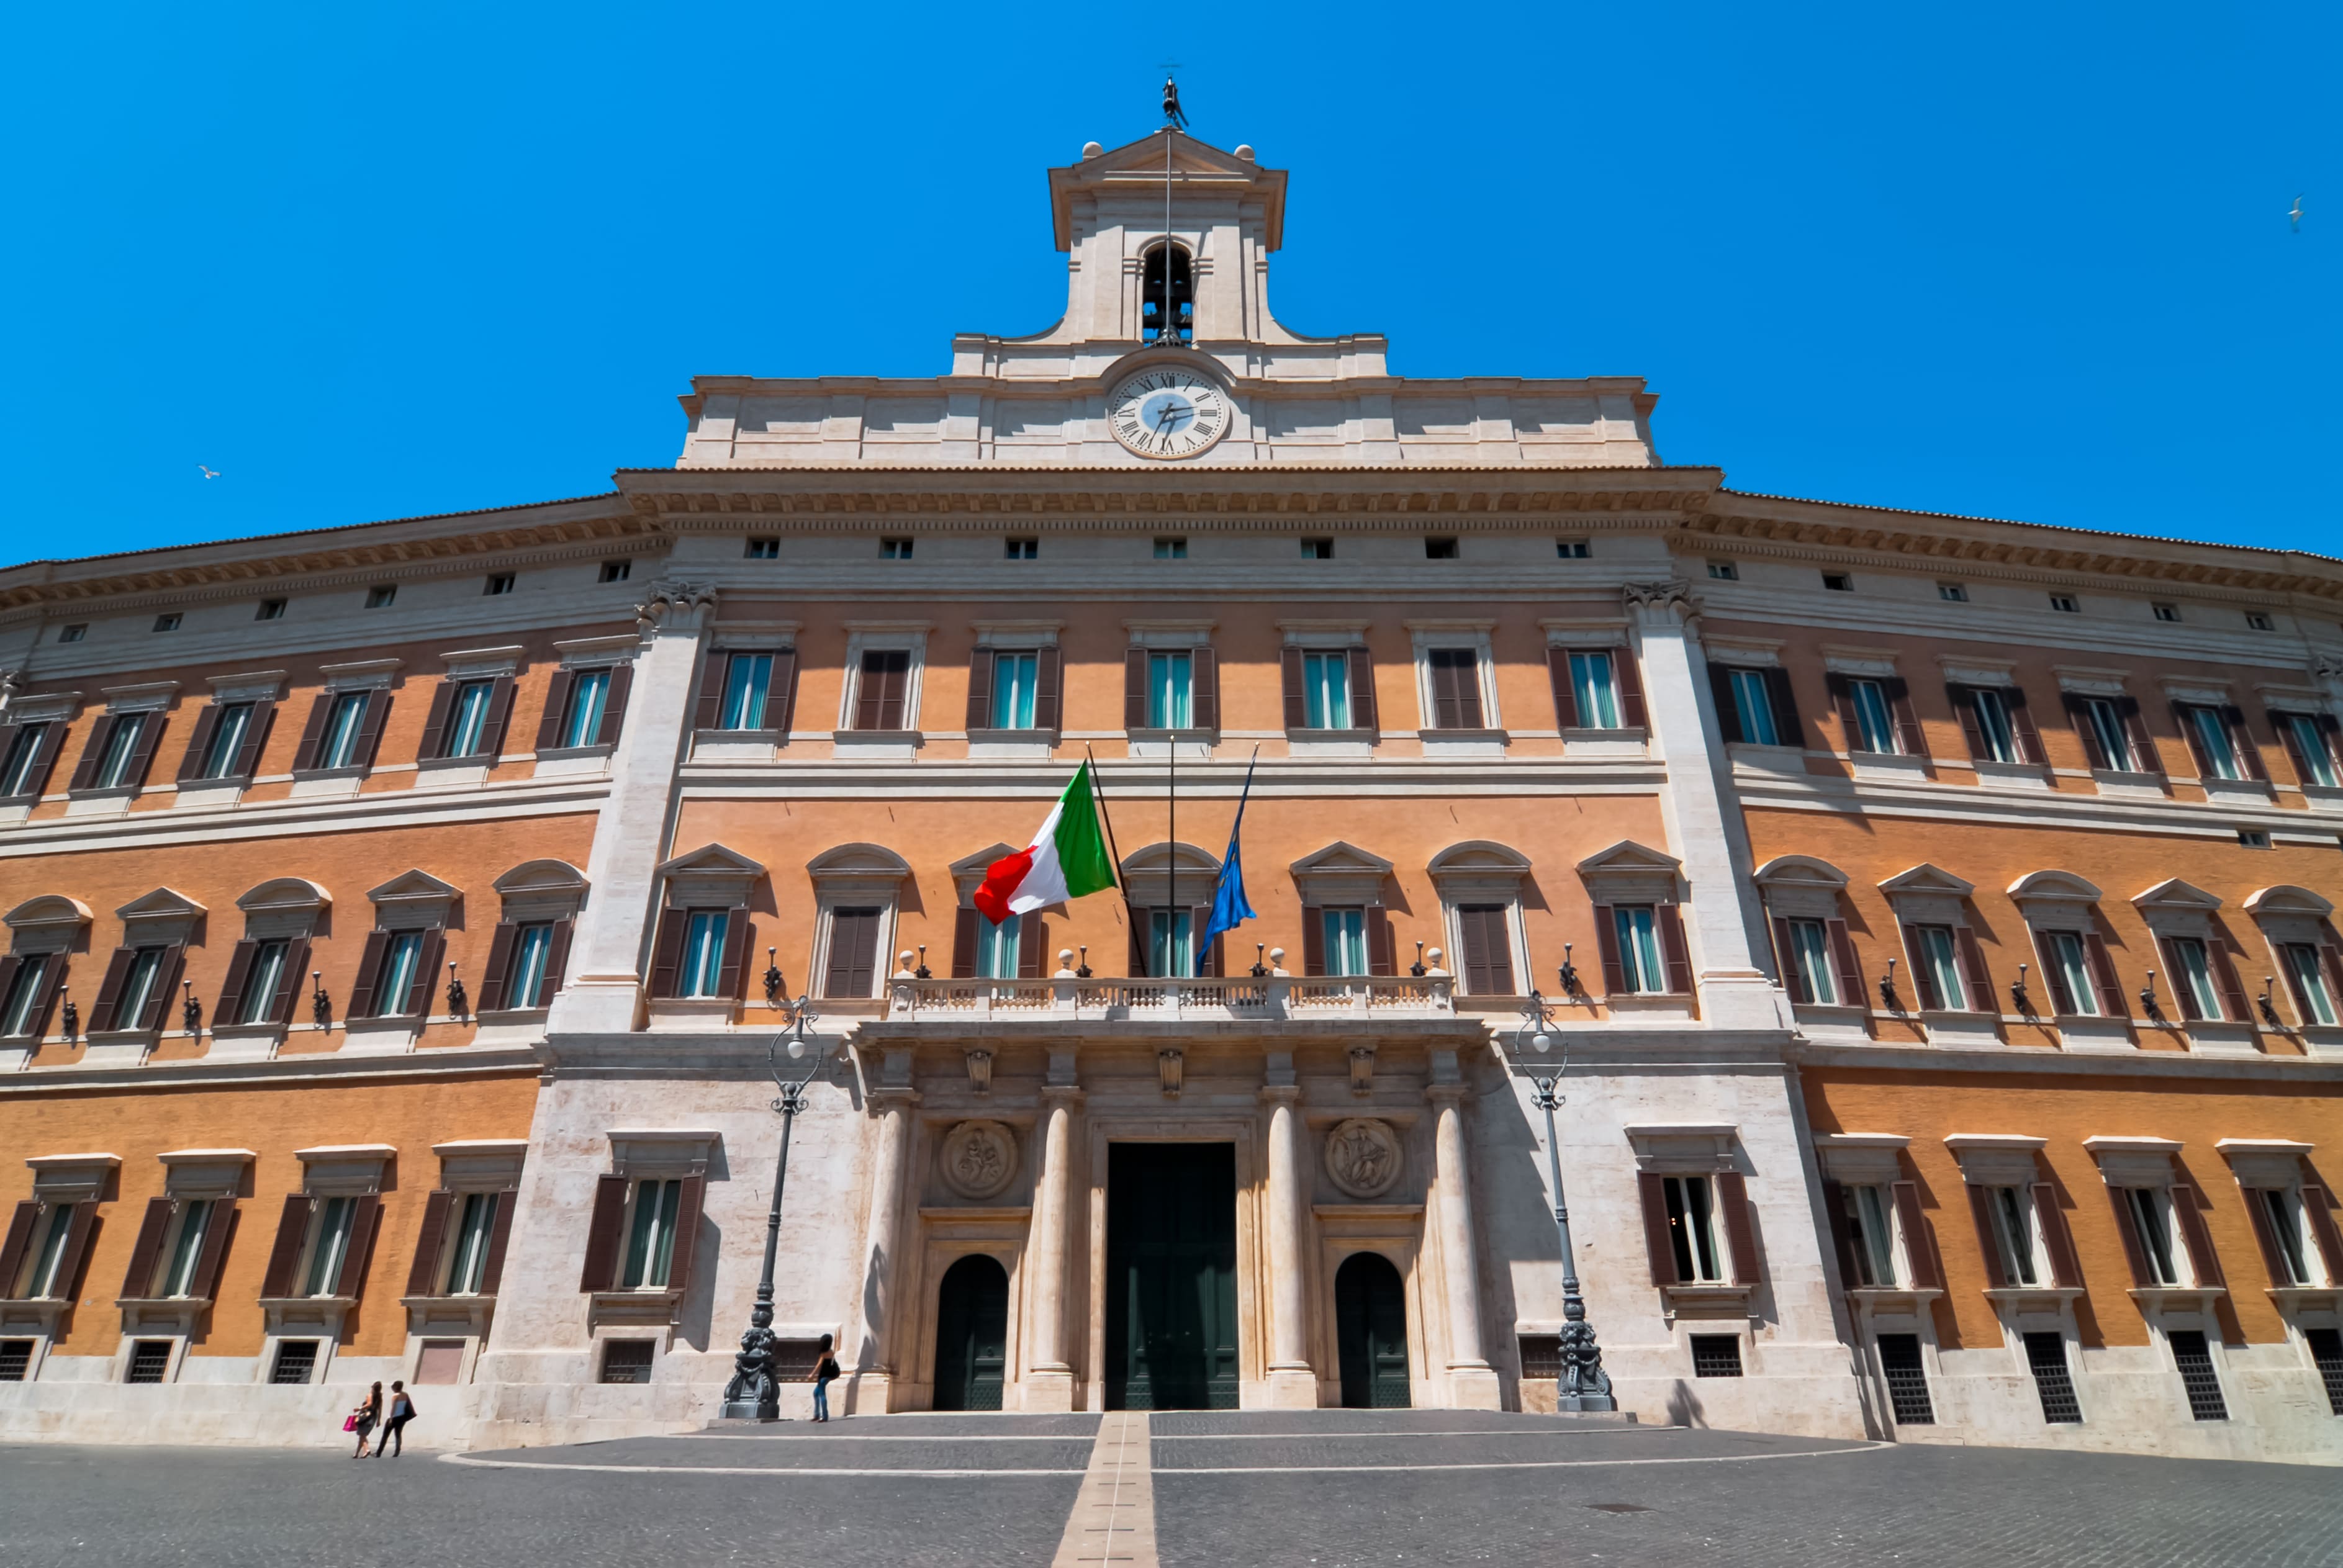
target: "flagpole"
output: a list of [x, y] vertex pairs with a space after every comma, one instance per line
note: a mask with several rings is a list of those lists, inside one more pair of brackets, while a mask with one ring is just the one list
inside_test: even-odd
[[[1167, 743], [1170, 759], [1167, 789], [1167, 808], [1168, 813], [1166, 873], [1167, 902], [1166, 909], [1167, 934], [1166, 951], [1167, 977], [1172, 962], [1175, 949], [1177, 904], [1176, 898], [1176, 781], [1177, 736], [1179, 731], [1176, 728], [1168, 731]], [[1151, 925], [1148, 944], [1151, 970]], [[1192, 703], [1192, 674], [1190, 699]]]
[[1111, 815], [1107, 809], [1099, 767], [1091, 748], [1085, 743], [1086, 764], [1090, 770], [1093, 796], [1097, 802], [1101, 821], [1106, 829], [1117, 887], [1124, 895], [1127, 921], [1135, 922], [1128, 885], [1121, 879], [1120, 854], [1111, 826]]

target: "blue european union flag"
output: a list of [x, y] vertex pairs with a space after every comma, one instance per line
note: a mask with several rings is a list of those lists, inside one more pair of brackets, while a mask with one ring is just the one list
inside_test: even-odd
[[1256, 916], [1244, 890], [1240, 842], [1242, 821], [1258, 752], [1249, 767], [1235, 820], [1217, 883], [1212, 914], [1198, 946]]

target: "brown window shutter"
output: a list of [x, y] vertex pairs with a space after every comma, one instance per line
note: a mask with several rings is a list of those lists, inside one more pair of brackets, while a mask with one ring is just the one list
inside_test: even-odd
[[2175, 1183], [2169, 1190], [2169, 1197], [2191, 1263], [2197, 1285], [2226, 1288], [2226, 1277], [2204, 1217], [2202, 1199], [2194, 1185]]
[[492, 761], [502, 756], [517, 689], [517, 681], [512, 676], [500, 676], [494, 678], [481, 737], [481, 754]]
[[285, 967], [267, 1016], [267, 1022], [283, 1025], [289, 1020], [294, 1000], [309, 974], [307, 964], [312, 944], [308, 938], [293, 940], [288, 945]]
[[205, 756], [216, 732], [221, 709], [219, 703], [214, 702], [204, 707], [198, 713], [176, 777], [182, 783], [196, 779], [201, 770]]
[[1984, 1187], [1970, 1182], [1966, 1187], [1988, 1288], [1996, 1289], [2006, 1288], [2008, 1283], [2001, 1258], [1989, 1191]]
[[624, 1175], [606, 1174], [598, 1177], [583, 1260], [579, 1289], [581, 1292], [605, 1292], [614, 1289], [628, 1182]]
[[2319, 949], [2320, 960], [2326, 975], [2330, 996], [2338, 1009], [2343, 1009], [2343, 949], [2332, 943], [2322, 943]]
[[1837, 1265], [1842, 1291], [1862, 1288], [1862, 1278], [1856, 1269], [1853, 1236], [1845, 1208], [1845, 1188], [1839, 1182], [1825, 1177], [1820, 1183], [1821, 1198]]
[[611, 667], [605, 701], [595, 739], [597, 745], [615, 745], [622, 730], [630, 696], [633, 670], [632, 662], [623, 662]]
[[2111, 759], [2106, 752], [2089, 719], [2087, 699], [2072, 693], [2064, 693], [2063, 699], [2070, 725], [2083, 747], [2088, 765], [2096, 769], [2106, 769], [2111, 767]]
[[1940, 1010], [1944, 1006], [1931, 966], [1922, 961], [1923, 946], [1917, 927], [1906, 922], [1902, 928], [1907, 964], [1916, 995], [1924, 1010]]
[[[0, 999], [5, 999], [12, 990], [16, 977], [25, 959], [13, 954], [0, 957]], [[0, 1275], [0, 1290], [5, 1290], [6, 1275]], [[34, 961], [41, 961], [41, 955], [34, 955]], [[33, 1033], [37, 1039], [37, 1032], [28, 1029], [27, 1033]]]
[[1740, 723], [1738, 708], [1732, 690], [1731, 668], [1711, 660], [1707, 667], [1714, 703], [1717, 715], [1721, 738], [1725, 743], [1739, 743], [1746, 739]]
[[79, 1296], [82, 1281], [83, 1269], [98, 1221], [98, 1203], [84, 1202], [76, 1205], [58, 1261], [52, 1290], [53, 1297], [70, 1301]]
[[1477, 653], [1472, 649], [1433, 649], [1428, 655], [1434, 695], [1434, 728], [1444, 729], [1478, 729], [1483, 728], [1477, 669]]
[[146, 714], [139, 728], [123, 779], [123, 784], [135, 788], [143, 786], [168, 722], [166, 715], [159, 710]]
[[1280, 653], [1284, 727], [1291, 731], [1306, 728], [1307, 709], [1305, 689], [1304, 652], [1301, 648], [1288, 645]]
[[1368, 970], [1371, 975], [1388, 976], [1395, 973], [1394, 933], [1389, 911], [1379, 905], [1367, 907], [1363, 919], [1368, 958]]
[[[899, 723], [890, 722], [890, 654], [876, 649], [862, 652], [858, 670], [853, 729], [865, 731], [899, 728]], [[900, 719], [900, 695], [895, 698], [894, 714]]]
[[1222, 978], [1224, 972], [1222, 964], [1222, 937], [1217, 933], [1210, 943], [1204, 942], [1202, 937], [1213, 909], [1208, 904], [1191, 907], [1193, 978]]
[[1740, 1172], [1726, 1171], [1714, 1176], [1719, 1208], [1724, 1220], [1735, 1283], [1748, 1285], [1762, 1283], [1763, 1277], [1751, 1220], [1751, 1209], [1745, 1188], [1745, 1180]]
[[313, 699], [296, 753], [294, 770], [297, 772], [317, 768], [335, 695], [329, 689], [320, 691]]
[[729, 681], [731, 660], [739, 655], [722, 649], [711, 649], [702, 662], [700, 682], [695, 709], [693, 726], [699, 731], [716, 731], [722, 723], [722, 701]]
[[368, 694], [367, 704], [359, 727], [353, 754], [356, 764], [370, 769], [375, 763], [381, 738], [393, 700], [393, 694], [387, 689], [377, 689]]
[[1905, 1240], [1914, 1288], [1942, 1290], [1944, 1283], [1943, 1269], [1936, 1250], [1933, 1232], [1921, 1208], [1916, 1183], [1900, 1180], [1893, 1184], [1893, 1195]]
[[367, 1194], [353, 1201], [348, 1242], [333, 1291], [337, 1296], [357, 1298], [361, 1295], [380, 1216], [380, 1198]]
[[1032, 980], [1043, 978], [1050, 972], [1047, 957], [1046, 922], [1039, 910], [1027, 912], [1020, 917], [1019, 956], [1019, 979]]
[[1648, 729], [1647, 706], [1641, 680], [1638, 661], [1634, 648], [1623, 645], [1611, 650], [1614, 681], [1619, 699], [1622, 723], [1627, 728]]
[[1192, 716], [1194, 729], [1213, 731], [1220, 728], [1220, 688], [1215, 650], [1208, 645], [1200, 645], [1192, 649]]
[[2295, 1282], [2282, 1257], [2278, 1239], [2272, 1229], [2262, 1189], [2244, 1188], [2242, 1191], [2250, 1225], [2264, 1261], [2267, 1276], [2272, 1285], [2281, 1287], [2291, 1286]]
[[1036, 657], [1035, 728], [1054, 733], [1062, 727], [1062, 653], [1057, 646], [1051, 645], [1038, 648]]
[[972, 731], [993, 729], [991, 712], [995, 652], [990, 647], [980, 645], [971, 653], [969, 672], [965, 729]]
[[1972, 928], [1965, 925], [1954, 929], [1956, 950], [1968, 997], [1968, 1010], [1997, 1017], [2000, 1010], [1983, 952]]
[[1974, 690], [1966, 685], [1947, 683], [1946, 691], [1949, 703], [1960, 723], [1971, 759], [1975, 760], [1992, 760], [1987, 749], [1977, 711]]
[[2138, 701], [2126, 695], [2117, 699], [2117, 707], [2129, 742], [2136, 769], [2162, 776], [2166, 772], [2157, 746], [2147, 727]]
[[649, 987], [649, 995], [656, 1000], [677, 996], [681, 957], [689, 920], [689, 910], [671, 906], [661, 910], [654, 944]]
[[441, 982], [437, 978], [444, 960], [445, 932], [437, 928], [425, 931], [415, 970], [404, 1003], [404, 1012], [427, 1020], [434, 1010]]
[[427, 1297], [438, 1294], [437, 1264], [455, 1194], [447, 1189], [437, 1189], [428, 1193], [421, 1228], [414, 1247], [405, 1293], [407, 1297]]
[[47, 723], [41, 736], [34, 765], [25, 781], [27, 797], [37, 798], [45, 792], [66, 738], [68, 725], [62, 719]]
[[237, 1204], [233, 1198], [215, 1200], [210, 1211], [204, 1242], [189, 1282], [189, 1297], [207, 1301], [216, 1299], [218, 1281], [225, 1257], [238, 1220]]
[[1618, 940], [1614, 906], [1596, 903], [1593, 909], [1601, 969], [1606, 997], [1624, 994], [1626, 988]]
[[1802, 723], [1789, 673], [1786, 669], [1775, 667], [1765, 670], [1765, 681], [1771, 702], [1779, 742], [1785, 746], [1804, 748]]
[[1149, 654], [1147, 648], [1135, 647], [1128, 649], [1126, 655], [1124, 701], [1124, 726], [1127, 731], [1135, 731], [1149, 728]]
[[747, 956], [753, 931], [749, 908], [745, 904], [732, 908], [728, 913], [724, 941], [720, 951], [718, 996], [738, 1000], [742, 996], [746, 976]]
[[98, 767], [106, 753], [113, 730], [119, 720], [116, 715], [106, 714], [97, 718], [92, 727], [68, 787], [76, 790], [93, 788]]
[[2023, 763], [2035, 766], [2046, 766], [2046, 755], [2043, 749], [2038, 731], [2032, 719], [2023, 689], [2012, 685], [2002, 689], [2019, 759]]
[[563, 988], [568, 960], [574, 931], [574, 919], [564, 919], [553, 922], [542, 990], [540, 1005], [548, 1004], [551, 997]]
[[1354, 645], [1346, 651], [1346, 672], [1350, 689], [1352, 728], [1373, 731], [1380, 728], [1373, 661], [1370, 649], [1363, 645]]
[[1835, 918], [1825, 921], [1830, 950], [1840, 995], [1840, 1005], [1865, 1007], [1868, 1005], [1864, 979], [1852, 942], [1846, 921]]
[[1790, 923], [1786, 919], [1776, 916], [1770, 920], [1774, 939], [1778, 974], [1784, 988], [1794, 1003], [1809, 1003], [1814, 1000], [1796, 960]]
[[1550, 645], [1547, 650], [1550, 682], [1555, 705], [1558, 728], [1566, 730], [1581, 726], [1570, 669], [1570, 651], [1565, 648]]
[[263, 1281], [260, 1295], [265, 1299], [283, 1299], [290, 1296], [294, 1287], [294, 1274], [299, 1264], [316, 1201], [305, 1193], [295, 1192], [287, 1195]]
[[1845, 674], [1835, 670], [1826, 672], [1825, 684], [1838, 718], [1842, 731], [1843, 749], [1850, 754], [1862, 750], [1865, 744], [1860, 721], [1852, 692], [1852, 682]]
[[1305, 905], [1302, 908], [1304, 977], [1322, 977], [1326, 971], [1323, 914], [1322, 907]]
[[675, 1234], [670, 1258], [667, 1288], [680, 1294], [688, 1293], [692, 1284], [706, 1182], [704, 1175], [693, 1174], [680, 1180]]
[[44, 970], [39, 995], [36, 999], [28, 1033], [35, 1040], [45, 1038], [51, 1018], [65, 984], [70, 966], [69, 955], [58, 953], [43, 957]]
[[417, 753], [418, 759], [428, 760], [440, 758], [444, 751], [446, 728], [458, 685], [451, 679], [443, 679], [437, 683], [428, 709]]
[[2255, 1016], [2249, 1005], [2247, 996], [2228, 951], [2226, 932], [2217, 924], [2206, 941], [2227, 1020], [2232, 1021], [2251, 1021]]
[[148, 1030], [163, 1027], [171, 1018], [175, 1003], [178, 1000], [179, 984], [185, 963], [185, 943], [174, 943], [166, 948], [157, 968], [157, 983], [135, 1027]]
[[570, 696], [575, 686], [576, 673], [568, 668], [557, 668], [550, 673], [534, 749], [540, 752], [557, 749], [560, 746]]
[[880, 910], [867, 908], [838, 908], [831, 910], [831, 930], [823, 995], [841, 999], [866, 999], [872, 996], [876, 981], [877, 953]]
[[1663, 904], [1654, 907], [1654, 922], [1660, 940], [1669, 993], [1689, 997], [1694, 991], [1686, 939], [1679, 907], [1672, 904]]
[[101, 985], [85, 1023], [87, 1032], [93, 1033], [111, 1030], [116, 1027], [115, 1016], [129, 968], [136, 956], [134, 949], [123, 947], [116, 950], [111, 956]]
[[2104, 940], [2097, 930], [2084, 932], [2084, 943], [2087, 964], [2103, 1014], [2113, 1019], [2129, 1020], [2127, 999], [2117, 976]]
[[2050, 1182], [2036, 1182], [2032, 1188], [2035, 1213], [2051, 1262], [2054, 1286], [2063, 1289], [2082, 1287], [2084, 1282], [2067, 1221], [2057, 1201], [2056, 1187]]
[[1925, 729], [1918, 719], [1907, 682], [1899, 676], [1883, 681], [1883, 693], [1888, 703], [1897, 736], [1898, 745], [1905, 755], [1926, 759], [1931, 755]]
[[1503, 905], [1462, 905], [1457, 909], [1457, 926], [1461, 952], [1457, 955], [1469, 995], [1503, 996], [1513, 994], [1513, 979], [1511, 967], [1510, 935]]
[[11, 1290], [23, 1263], [35, 1222], [43, 1206], [37, 1201], [25, 1200], [15, 1204], [4, 1241], [0, 1241], [0, 1292]]
[[1150, 918], [1146, 909], [1127, 907], [1126, 911], [1130, 918], [1128, 930], [1127, 974], [1134, 978], [1145, 978], [1150, 972], [1148, 951], [1141, 935], [1142, 923]]
[[2054, 1015], [2066, 1016], [2076, 1013], [2076, 1002], [2060, 965], [2055, 961], [2055, 953], [2050, 940], [2053, 933], [2036, 929], [2031, 932], [2037, 964], [2051, 1000]]
[[2330, 1283], [2343, 1281], [2343, 1231], [2339, 1231], [2327, 1189], [2319, 1184], [2306, 1181], [2300, 1189], [2301, 1204], [2317, 1247], [2323, 1260], [2327, 1278]]
[[135, 1241], [120, 1292], [123, 1297], [135, 1299], [147, 1297], [153, 1286], [156, 1267], [166, 1232], [176, 1204], [169, 1197], [154, 1197], [147, 1201]]
[[2176, 701], [2171, 704], [2171, 710], [2176, 726], [2194, 762], [2199, 778], [2207, 779], [2213, 777], [2213, 764], [2199, 735], [2195, 719], [2194, 705]]
[[1660, 1288], [1681, 1282], [1674, 1258], [1663, 1176], [1646, 1171], [1638, 1173], [1638, 1183], [1651, 1282]]
[[[226, 974], [213, 1005], [212, 1022], [215, 1027], [239, 1022], [241, 1005], [259, 945], [256, 940], [245, 939], [236, 943]], [[5, 995], [5, 980], [0, 980], [0, 995]]]
[[480, 978], [476, 1006], [482, 1012], [499, 1010], [506, 1007], [506, 993], [519, 929], [517, 923], [507, 920], [499, 921], [494, 931], [486, 965]]
[[2128, 1188], [2111, 1186], [2107, 1188], [2117, 1228], [2136, 1288], [2151, 1288], [2158, 1282], [2150, 1274], [2142, 1241], [2137, 1231], [2136, 1217], [2132, 1211]]
[[378, 1010], [377, 993], [391, 933], [376, 930], [368, 933], [364, 944], [357, 974], [353, 980], [345, 1013], [347, 1019], [364, 1019], [377, 1016]]
[[2156, 940], [2163, 960], [2167, 990], [2174, 1001], [2184, 1022], [2199, 1021], [2201, 1018], [2192, 989], [2184, 981], [2177, 946], [2172, 938], [2159, 937]]
[[2242, 709], [2234, 704], [2222, 708], [2222, 717], [2240, 767], [2248, 779], [2267, 781], [2268, 774], [2258, 738], [2253, 733]]
[[481, 1275], [480, 1291], [482, 1294], [493, 1296], [498, 1292], [518, 1202], [518, 1191], [509, 1189], [495, 1194], [496, 1208], [491, 1222], [489, 1243]]

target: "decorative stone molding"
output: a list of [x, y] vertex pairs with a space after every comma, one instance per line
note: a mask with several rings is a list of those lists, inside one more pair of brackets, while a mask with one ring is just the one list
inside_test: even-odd
[[1002, 1192], [1018, 1175], [1018, 1151], [1013, 1131], [1000, 1121], [973, 1120], [958, 1122], [943, 1139], [939, 1154], [939, 1169], [946, 1186], [960, 1197], [975, 1201], [988, 1200]]
[[2036, 1152], [2046, 1146], [2046, 1139], [2018, 1135], [1953, 1134], [1943, 1140], [1958, 1162], [1966, 1184], [1988, 1186], [2026, 1186], [2036, 1181], [2038, 1172]]
[[29, 1157], [24, 1161], [34, 1172], [34, 1197], [43, 1201], [55, 1203], [99, 1201], [114, 1172], [123, 1164], [120, 1156], [108, 1152], [83, 1152]]
[[1518, 898], [1522, 884], [1533, 871], [1533, 862], [1519, 851], [1490, 840], [1475, 839], [1453, 844], [1437, 852], [1427, 864], [1427, 872], [1443, 897], [1454, 901], [1485, 899], [1502, 900]]
[[159, 943], [185, 943], [192, 940], [194, 930], [206, 912], [205, 907], [165, 886], [121, 906], [115, 912], [123, 924], [125, 946], [138, 946]]
[[1630, 610], [1651, 612], [1675, 609], [1688, 617], [1700, 614], [1701, 601], [1685, 581], [1672, 578], [1667, 580], [1622, 585], [1621, 592], [1623, 600]]
[[1398, 1182], [1404, 1167], [1403, 1149], [1396, 1133], [1387, 1121], [1354, 1117], [1339, 1123], [1327, 1133], [1324, 1147], [1324, 1169], [1335, 1186], [1348, 1196], [1363, 1201], [1383, 1196]]
[[166, 1195], [177, 1200], [232, 1199], [237, 1196], [245, 1171], [259, 1158], [255, 1151], [240, 1149], [193, 1149], [163, 1152], [156, 1157], [166, 1167]]
[[2161, 1188], [2170, 1185], [2173, 1175], [2173, 1161], [2184, 1147], [2181, 1141], [2157, 1138], [2095, 1136], [2083, 1140], [2084, 1146], [2097, 1161], [2102, 1177], [2108, 1186]]
[[2290, 1189], [2299, 1178], [2303, 1161], [2315, 1151], [2316, 1144], [2285, 1140], [2221, 1139], [2215, 1147], [2230, 1166], [2241, 1187]]
[[574, 918], [583, 906], [589, 888], [585, 875], [568, 862], [556, 859], [540, 859], [521, 863], [497, 879], [492, 886], [503, 900], [503, 919], [515, 921]]
[[446, 668], [446, 675], [448, 679], [484, 678], [514, 675], [527, 651], [521, 644], [498, 647], [446, 652], [439, 656]]
[[1633, 1147], [1639, 1170], [1646, 1172], [1668, 1174], [1711, 1174], [1734, 1169], [1734, 1149], [1739, 1139], [1737, 1123], [1683, 1123], [1629, 1124], [1622, 1130]]
[[755, 882], [765, 875], [766, 866], [719, 843], [710, 843], [659, 864], [653, 874], [666, 884], [669, 903], [730, 906], [746, 903]]
[[180, 688], [178, 681], [162, 681], [100, 689], [106, 700], [107, 711], [111, 714], [164, 711], [171, 706]]
[[2045, 869], [2027, 874], [2010, 884], [2006, 890], [2007, 896], [2023, 908], [2030, 904], [2058, 906], [2088, 905], [2097, 902], [2103, 896], [2100, 889], [2079, 876], [2056, 869]]
[[[1380, 905], [1393, 863], [1346, 841], [1338, 840], [1290, 863], [1289, 869], [1304, 906]], [[1194, 902], [1209, 901], [1209, 895]]]
[[691, 627], [678, 626], [670, 629], [697, 629], [697, 618], [715, 609], [719, 600], [718, 591], [713, 586], [696, 584], [679, 579], [665, 579], [653, 583], [645, 600], [635, 607], [636, 618], [643, 632], [668, 628], [669, 621], [693, 620]]
[[303, 1162], [305, 1173], [303, 1191], [313, 1197], [377, 1195], [382, 1191], [386, 1168], [397, 1158], [397, 1147], [387, 1144], [323, 1145], [294, 1151], [296, 1158]]
[[1595, 904], [1680, 902], [1683, 881], [1682, 863], [1675, 857], [1624, 839], [1579, 861], [1575, 868]]
[[409, 870], [367, 891], [367, 897], [376, 909], [377, 928], [386, 930], [410, 930], [446, 927], [461, 895], [461, 890], [417, 869]]
[[1864, 1133], [1818, 1134], [1813, 1140], [1825, 1177], [1849, 1185], [1886, 1185], [1902, 1179], [1902, 1156], [1911, 1141], [1905, 1135]]
[[90, 907], [77, 900], [60, 895], [40, 895], [18, 904], [0, 919], [12, 931], [14, 952], [49, 951], [71, 948], [94, 920]]

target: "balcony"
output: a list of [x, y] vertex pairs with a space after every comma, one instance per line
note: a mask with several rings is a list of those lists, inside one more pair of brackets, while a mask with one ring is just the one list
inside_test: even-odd
[[940, 980], [898, 974], [890, 978], [888, 1020], [962, 1024], [975, 1022], [1131, 1021], [1134, 1022], [1401, 1020], [1452, 1018], [1454, 1013], [1452, 975], [1300, 978], [1282, 975], [1222, 979], [1066, 978], [1027, 980]]

